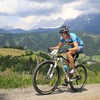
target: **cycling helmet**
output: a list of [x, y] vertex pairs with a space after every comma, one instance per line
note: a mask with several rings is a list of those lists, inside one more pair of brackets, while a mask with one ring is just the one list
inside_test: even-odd
[[60, 32], [58, 33], [62, 34], [66, 34], [70, 31], [69, 30], [67, 26], [63, 26], [60, 28]]

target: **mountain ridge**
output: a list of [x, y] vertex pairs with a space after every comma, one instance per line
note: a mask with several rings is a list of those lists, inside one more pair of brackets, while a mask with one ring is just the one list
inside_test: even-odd
[[[77, 17], [73, 19], [68, 19], [60, 26], [65, 25], [67, 25], [70, 29], [71, 31], [75, 30], [76, 31], [83, 31], [95, 33], [100, 33], [100, 14], [91, 14], [87, 15], [80, 15]], [[14, 29], [8, 29], [10, 30], [6, 29], [8, 30], [0, 28], [0, 33], [8, 33], [15, 34], [30, 33], [53, 33], [51, 32], [56, 33], [60, 32], [59, 31], [59, 28], [61, 27], [56, 27], [58, 28], [40, 28], [36, 29], [26, 30], [18, 28]]]
[[66, 20], [63, 24], [63, 25], [67, 25], [71, 27], [69, 28], [72, 30], [83, 30], [88, 32], [92, 32], [99, 33], [100, 31], [100, 14], [90, 14], [88, 15], [81, 15], [76, 18], [72, 20]]

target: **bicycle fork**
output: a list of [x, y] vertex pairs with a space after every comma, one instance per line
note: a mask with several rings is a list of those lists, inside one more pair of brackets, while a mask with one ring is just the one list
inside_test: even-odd
[[54, 71], [57, 66], [57, 62], [55, 61], [54, 65], [52, 64], [50, 64], [50, 67], [47, 73], [48, 78], [51, 79], [53, 77]]

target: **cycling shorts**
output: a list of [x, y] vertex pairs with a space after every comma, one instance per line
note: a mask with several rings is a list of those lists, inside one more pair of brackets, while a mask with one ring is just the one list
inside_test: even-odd
[[78, 46], [78, 52], [81, 53], [83, 52], [84, 48], [84, 46]]

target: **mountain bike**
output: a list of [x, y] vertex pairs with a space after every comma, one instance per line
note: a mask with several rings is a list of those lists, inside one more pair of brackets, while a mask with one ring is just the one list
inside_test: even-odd
[[[53, 56], [53, 60], [47, 60], [40, 63], [35, 69], [33, 75], [33, 86], [36, 91], [40, 94], [45, 94], [43, 95], [50, 94], [56, 90], [60, 82], [62, 74], [61, 76], [61, 69], [62, 67], [65, 77], [65, 82], [70, 85], [71, 89], [76, 92], [78, 91], [82, 91], [83, 88], [86, 82], [87, 76], [87, 71], [84, 65], [82, 64], [78, 64], [80, 65], [75, 66], [75, 73], [70, 77], [67, 75], [66, 74], [65, 70], [63, 66], [64, 66], [64, 61], [68, 61], [69, 62], [69, 60], [67, 59], [68, 58], [64, 56], [65, 51], [57, 50], [53, 50], [49, 49], [52, 56]], [[76, 53], [74, 56], [74, 62], [75, 62], [77, 58], [78, 58], [80, 53]], [[69, 69], [70, 71], [70, 68]]]

